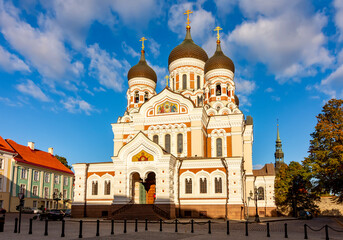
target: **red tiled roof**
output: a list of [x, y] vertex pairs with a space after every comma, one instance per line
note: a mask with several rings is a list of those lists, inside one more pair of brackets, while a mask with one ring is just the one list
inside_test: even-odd
[[62, 164], [56, 157], [49, 153], [37, 149], [31, 150], [31, 148], [27, 146], [21, 145], [13, 141], [13, 140], [8, 139], [6, 140], [19, 155], [15, 157], [15, 160], [20, 162], [38, 166], [51, 169], [58, 171], [64, 172], [70, 174], [74, 174], [71, 170]]
[[0, 150], [6, 151], [8, 152], [15, 153], [14, 149], [0, 136]]

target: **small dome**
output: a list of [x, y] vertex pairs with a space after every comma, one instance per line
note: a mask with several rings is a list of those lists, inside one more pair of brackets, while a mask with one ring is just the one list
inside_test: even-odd
[[128, 75], [127, 74], [128, 80], [129, 80], [136, 77], [142, 77], [150, 79], [157, 83], [157, 76], [154, 70], [149, 66], [148, 65], [145, 59], [145, 53], [143, 49], [141, 52], [141, 57], [139, 62], [129, 70]]
[[171, 52], [168, 59], [168, 65], [169, 65], [174, 61], [181, 58], [193, 58], [201, 60], [205, 62], [208, 60], [208, 56], [206, 52], [199, 46], [195, 44], [191, 37], [190, 30], [190, 28], [187, 28], [186, 36], [183, 42], [179, 45], [174, 48]]
[[213, 56], [209, 59], [208, 60], [205, 65], [204, 72], [205, 74], [210, 71], [215, 69], [219, 69], [222, 68], [230, 70], [234, 73], [235, 71], [235, 67], [233, 62], [229, 57], [225, 56], [221, 49], [220, 42], [221, 41], [217, 41], [217, 46], [216, 51]]

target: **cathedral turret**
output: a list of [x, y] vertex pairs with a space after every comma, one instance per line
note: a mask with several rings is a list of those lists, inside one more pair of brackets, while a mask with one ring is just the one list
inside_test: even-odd
[[[205, 84], [205, 102], [211, 105], [214, 109], [219, 110], [227, 105], [232, 102], [238, 106], [239, 104], [238, 99], [235, 95], [235, 85], [233, 80], [234, 76], [235, 67], [233, 61], [228, 57], [224, 54], [221, 48], [221, 43], [219, 34], [219, 30], [223, 30], [218, 26], [215, 30], [217, 33], [217, 45], [216, 50], [214, 54], [206, 63], [204, 69], [206, 83]], [[231, 110], [233, 107], [231, 105]]]
[[201, 105], [203, 101], [204, 72], [204, 67], [205, 63], [208, 59], [207, 53], [199, 46], [195, 44], [191, 37], [189, 15], [191, 11], [187, 10], [185, 14], [187, 14], [187, 18], [186, 35], [184, 41], [179, 45], [172, 50], [169, 56], [168, 63], [169, 67], [170, 79], [170, 88], [175, 91], [179, 92], [193, 100], [196, 105]]
[[275, 148], [276, 146], [276, 148], [274, 156], [275, 156], [275, 166], [277, 172], [281, 166], [284, 162], [284, 154], [282, 150], [282, 144], [279, 133], [279, 124], [277, 124], [277, 136]]
[[128, 73], [128, 78], [129, 88], [127, 92], [128, 106], [128, 110], [135, 109], [133, 108], [138, 108], [146, 101], [156, 94], [155, 90], [157, 81], [157, 76], [155, 72], [147, 63], [145, 59], [144, 42], [146, 40], [144, 37], [139, 41], [142, 41], [142, 48], [140, 60], [137, 64], [130, 69]]

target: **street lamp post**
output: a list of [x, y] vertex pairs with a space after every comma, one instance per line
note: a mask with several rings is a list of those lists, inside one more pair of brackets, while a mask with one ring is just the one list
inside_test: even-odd
[[255, 222], [260, 222], [260, 220], [258, 212], [258, 204], [257, 206], [258, 202], [258, 191], [256, 187], [254, 189], [255, 194], [254, 194], [256, 211], [255, 218]]
[[56, 202], [56, 209], [58, 209], [58, 201], [62, 199], [62, 193], [54, 192], [53, 194], [53, 198]]
[[253, 194], [251, 190], [250, 191], [248, 198], [248, 202], [247, 213], [247, 222], [249, 219], [249, 203], [253, 196]]

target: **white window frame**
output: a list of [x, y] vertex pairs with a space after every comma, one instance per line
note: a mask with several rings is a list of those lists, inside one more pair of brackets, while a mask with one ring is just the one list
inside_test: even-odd
[[21, 179], [27, 179], [27, 169], [25, 168], [21, 168]]
[[33, 177], [34, 181], [39, 181], [39, 172], [36, 170], [34, 170]]
[[[32, 186], [32, 196], [38, 196], [38, 187], [39, 186], [36, 185]], [[36, 188], [36, 194], [34, 190], [34, 189]]]
[[63, 199], [66, 199], [67, 197], [67, 189], [63, 189]]
[[44, 198], [49, 198], [49, 187], [44, 187]]
[[68, 186], [68, 177], [64, 177], [64, 186]]
[[54, 184], [59, 184], [60, 182], [60, 180], [59, 175], [55, 175], [54, 178]]
[[[21, 184], [19, 189], [19, 193], [23, 193], [25, 196], [26, 192], [26, 185], [25, 184]], [[24, 191], [21, 190], [24, 189]], [[23, 186], [25, 187], [22, 187]]]
[[44, 175], [44, 181], [45, 183], [49, 183], [50, 181], [50, 173], [45, 172]]

